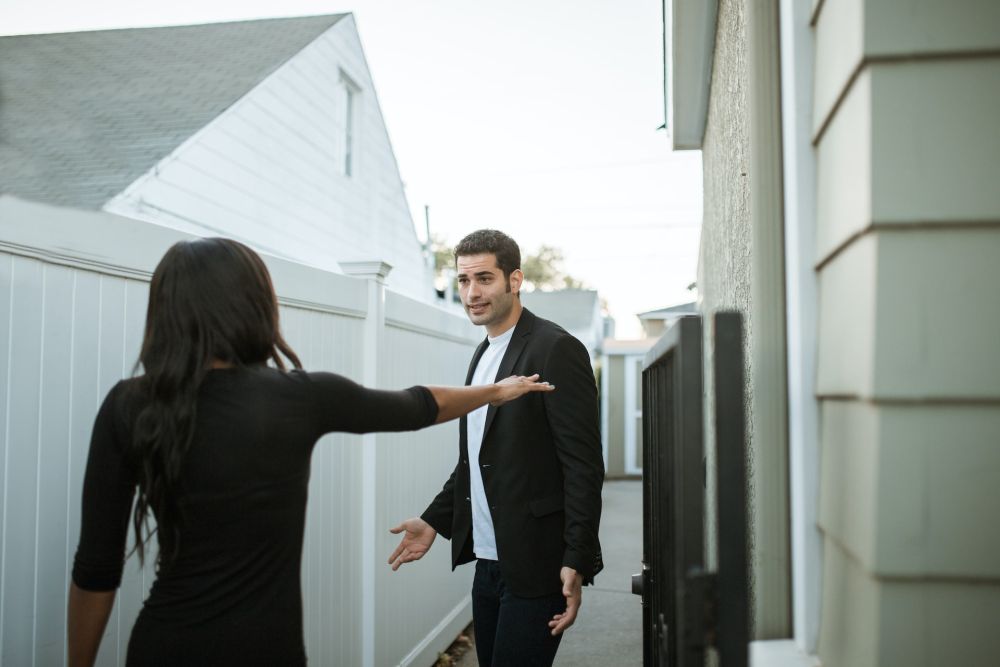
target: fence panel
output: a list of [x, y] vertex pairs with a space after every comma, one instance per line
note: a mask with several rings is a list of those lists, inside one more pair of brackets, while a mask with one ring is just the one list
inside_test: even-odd
[[745, 439], [741, 318], [738, 314], [718, 313], [713, 320], [712, 340], [715, 352], [716, 460], [718, 521], [709, 523], [718, 527], [719, 562], [717, 572], [706, 572], [704, 554], [706, 517], [703, 427], [702, 337], [700, 317], [685, 317], [671, 327], [647, 354], [643, 373], [644, 427], [644, 513], [643, 572], [634, 578], [633, 592], [642, 595], [643, 609], [644, 665], [648, 667], [704, 667], [707, 655], [715, 649], [720, 667], [746, 667], [748, 636]]
[[[379, 435], [378, 442], [377, 481], [376, 580], [377, 618], [376, 665], [429, 665], [471, 619], [470, 598], [472, 567], [464, 567], [451, 573], [449, 541], [439, 537], [426, 558], [391, 572], [384, 561], [399, 540], [387, 530], [405, 518], [421, 514], [454, 469], [458, 456], [458, 422], [451, 422], [416, 433]], [[462, 384], [480, 333], [462, 317], [458, 317], [391, 293], [386, 304], [386, 334], [380, 360], [380, 386], [398, 388], [418, 384]]]
[[643, 556], [645, 580], [642, 585], [645, 624], [644, 631], [644, 655], [648, 665], [698, 665], [699, 646], [684, 639], [700, 634], [699, 619], [684, 606], [690, 594], [687, 574], [703, 566], [702, 414], [701, 321], [699, 317], [684, 317], [668, 330], [646, 356], [643, 373], [644, 414], [646, 426], [644, 445], [644, 512], [645, 520]]
[[[360, 530], [359, 437], [347, 434], [329, 434], [317, 443], [312, 459], [302, 564], [303, 616], [306, 650], [311, 662], [320, 665], [361, 665], [360, 621], [356, 609], [360, 604], [360, 552], [356, 545]], [[286, 340], [299, 356], [305, 369], [333, 371], [360, 381], [359, 349], [362, 344], [363, 319], [306, 308], [283, 305], [281, 309], [282, 324]]]

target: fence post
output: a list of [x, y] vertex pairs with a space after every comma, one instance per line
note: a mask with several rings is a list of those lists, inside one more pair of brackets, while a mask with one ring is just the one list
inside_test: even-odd
[[[362, 578], [361, 589], [362, 667], [374, 667], [376, 615], [375, 582], [376, 552], [376, 486], [377, 434], [366, 434], [361, 437], [361, 564]], [[367, 314], [365, 320], [362, 347], [363, 353], [361, 383], [368, 387], [377, 387], [379, 382], [379, 360], [385, 328], [385, 280], [392, 268], [388, 263], [378, 260], [354, 262], [339, 262], [346, 275], [367, 280]]]

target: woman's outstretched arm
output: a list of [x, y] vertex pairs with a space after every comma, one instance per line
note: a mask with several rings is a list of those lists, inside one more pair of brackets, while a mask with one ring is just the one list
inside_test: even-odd
[[369, 389], [335, 373], [316, 372], [301, 375], [309, 381], [316, 416], [321, 434], [336, 431], [355, 433], [411, 431], [458, 418], [488, 403], [498, 405], [518, 398], [530, 392], [553, 392], [554, 387], [544, 382], [538, 382], [538, 376], [512, 376], [496, 383], [480, 386], [417, 386], [402, 390]]
[[438, 415], [435, 423], [442, 423], [465, 415], [486, 404], [499, 405], [516, 399], [530, 392], [544, 392], [553, 391], [555, 387], [545, 382], [538, 382], [539, 374], [529, 376], [512, 376], [493, 384], [474, 386], [453, 387], [435, 386], [428, 387], [438, 406]]
[[68, 667], [92, 667], [96, 658], [102, 636], [114, 603], [116, 591], [88, 591], [80, 588], [71, 582], [69, 592], [67, 621], [68, 659]]

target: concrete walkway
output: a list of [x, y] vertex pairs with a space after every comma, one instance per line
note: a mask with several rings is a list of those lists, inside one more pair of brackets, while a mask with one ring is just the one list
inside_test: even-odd
[[[555, 661], [555, 667], [628, 667], [642, 665], [642, 618], [640, 598], [631, 594], [631, 574], [641, 571], [642, 539], [642, 489], [640, 481], [612, 481], [604, 483], [603, 508], [600, 533], [605, 569], [597, 576], [595, 585], [584, 588], [582, 607], [576, 623], [566, 632]], [[459, 661], [456, 667], [479, 667], [473, 649]]]

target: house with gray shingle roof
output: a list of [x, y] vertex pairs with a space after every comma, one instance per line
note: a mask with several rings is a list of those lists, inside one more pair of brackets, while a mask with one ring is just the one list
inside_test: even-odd
[[698, 313], [697, 302], [687, 302], [636, 314], [643, 329], [642, 338], [634, 340], [608, 339], [604, 341], [600, 361], [602, 436], [607, 476], [612, 477], [629, 477], [642, 475], [642, 396], [641, 381], [645, 355], [667, 328], [682, 317]]
[[238, 239], [266, 253], [341, 273], [339, 263], [378, 259], [394, 266], [386, 284], [390, 289], [424, 301], [434, 300], [432, 277], [418, 239], [352, 14], [341, 14], [183, 26], [0, 37], [0, 194], [60, 207], [105, 211], [203, 236], [222, 235]]
[[599, 295], [596, 290], [578, 289], [564, 289], [549, 291], [536, 290], [529, 292], [522, 292], [521, 297], [523, 305], [539, 316], [558, 324], [583, 343], [588, 350], [593, 362], [599, 356], [604, 338], [604, 318], [602, 314]]
[[698, 314], [697, 302], [688, 302], [668, 307], [643, 312], [637, 314], [643, 330], [644, 337], [655, 339], [662, 335], [668, 327], [683, 316]]

